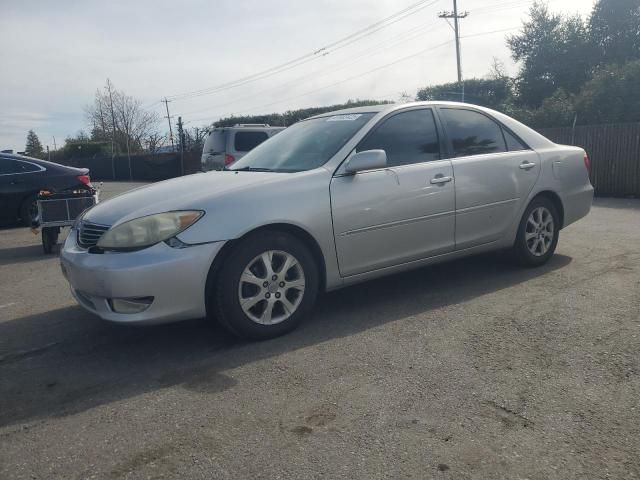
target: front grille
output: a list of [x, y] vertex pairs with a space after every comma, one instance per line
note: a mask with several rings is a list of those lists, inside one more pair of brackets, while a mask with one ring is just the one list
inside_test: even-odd
[[104, 233], [111, 227], [102, 225], [85, 222], [81, 222], [78, 233], [78, 241], [79, 245], [85, 248], [89, 248], [95, 246]]

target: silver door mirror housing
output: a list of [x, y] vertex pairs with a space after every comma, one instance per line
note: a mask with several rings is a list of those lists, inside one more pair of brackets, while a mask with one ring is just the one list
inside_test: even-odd
[[385, 151], [380, 149], [368, 150], [356, 153], [347, 160], [345, 164], [344, 171], [348, 174], [354, 174], [360, 171], [387, 168], [387, 156]]

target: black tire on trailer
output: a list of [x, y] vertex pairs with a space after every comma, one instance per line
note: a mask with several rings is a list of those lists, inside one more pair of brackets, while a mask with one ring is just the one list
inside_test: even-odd
[[37, 215], [37, 195], [30, 195], [21, 202], [19, 214], [20, 218], [20, 223], [24, 226], [28, 227], [32, 226], [32, 222]]
[[54, 253], [57, 243], [60, 229], [57, 227], [44, 227], [41, 232], [43, 250], [45, 254], [49, 254]]

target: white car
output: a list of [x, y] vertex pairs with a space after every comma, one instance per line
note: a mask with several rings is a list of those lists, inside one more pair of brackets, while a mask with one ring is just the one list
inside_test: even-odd
[[98, 204], [83, 215], [67, 239], [61, 254], [62, 268], [80, 305], [105, 319], [125, 323], [157, 323], [211, 315], [237, 335], [262, 339], [288, 332], [312, 311], [318, 292], [340, 288], [358, 282], [464, 256], [508, 248], [523, 265], [542, 266], [554, 253], [561, 229], [588, 214], [593, 196], [587, 154], [580, 148], [555, 144], [530, 128], [498, 112], [462, 103], [424, 102], [414, 104], [369, 106], [323, 114], [299, 122], [261, 144], [225, 171], [191, 175], [150, 185]]

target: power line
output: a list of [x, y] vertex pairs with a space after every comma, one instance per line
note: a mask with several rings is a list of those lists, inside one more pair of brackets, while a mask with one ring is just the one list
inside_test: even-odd
[[336, 50], [357, 41], [398, 21], [416, 13], [429, 6], [430, 6], [442, 0], [421, 0], [379, 21], [318, 49], [297, 58], [284, 63], [236, 80], [203, 89], [173, 95], [166, 97], [174, 100], [188, 98], [211, 94], [258, 80], [262, 79], [308, 62], [321, 57], [330, 53], [331, 49]]
[[[388, 67], [423, 54], [427, 52], [451, 43], [454, 41], [450, 40], [401, 58], [389, 63], [380, 66], [362, 73], [339, 81], [313, 90], [307, 91], [302, 94], [277, 100], [277, 101], [252, 107], [249, 109], [238, 112], [230, 112], [218, 116], [218, 118], [224, 118], [239, 113], [246, 113], [252, 110], [268, 107], [276, 104], [303, 97], [324, 89], [329, 88], [344, 83]], [[498, 31], [488, 31], [486, 32], [481, 32], [471, 35], [475, 37], [495, 33]], [[210, 119], [206, 117], [202, 117], [200, 118], [193, 119], [189, 122], [198, 122]], [[511, 27], [515, 29], [519, 27]]]
[[[265, 104], [253, 107], [250, 109], [238, 113], [244, 113], [259, 108], [263, 108], [287, 101], [303, 97], [317, 92], [361, 77], [366, 75], [394, 65], [407, 60], [423, 54], [453, 42], [453, 40], [450, 40], [419, 51], [410, 55], [405, 56], [393, 61], [364, 72], [341, 80], [303, 93], [295, 96], [289, 97]], [[235, 114], [231, 112], [226, 114], [221, 115], [220, 118], [221, 118]], [[203, 119], [195, 119], [191, 121], [205, 120]]]
[[464, 35], [459, 38], [468, 38], [480, 36], [509, 31], [515, 30], [521, 27], [511, 27], [509, 28], [499, 29], [485, 32], [481, 32], [473, 34], [465, 35]]
[[[308, 78], [312, 77], [316, 79], [320, 77], [333, 74], [337, 71], [351, 66], [362, 59], [379, 52], [396, 46], [431, 31], [430, 29], [436, 22], [425, 25], [421, 25], [372, 46], [360, 52], [353, 57], [349, 57], [343, 61], [333, 65], [328, 66], [319, 71], [317, 70], [272, 88], [265, 90], [227, 102], [192, 111], [183, 112], [182, 115], [205, 112], [246, 100], [279, 90], [286, 86], [296, 84]], [[406, 37], [395, 42], [387, 43], [394, 38], [397, 40], [402, 37]]]

